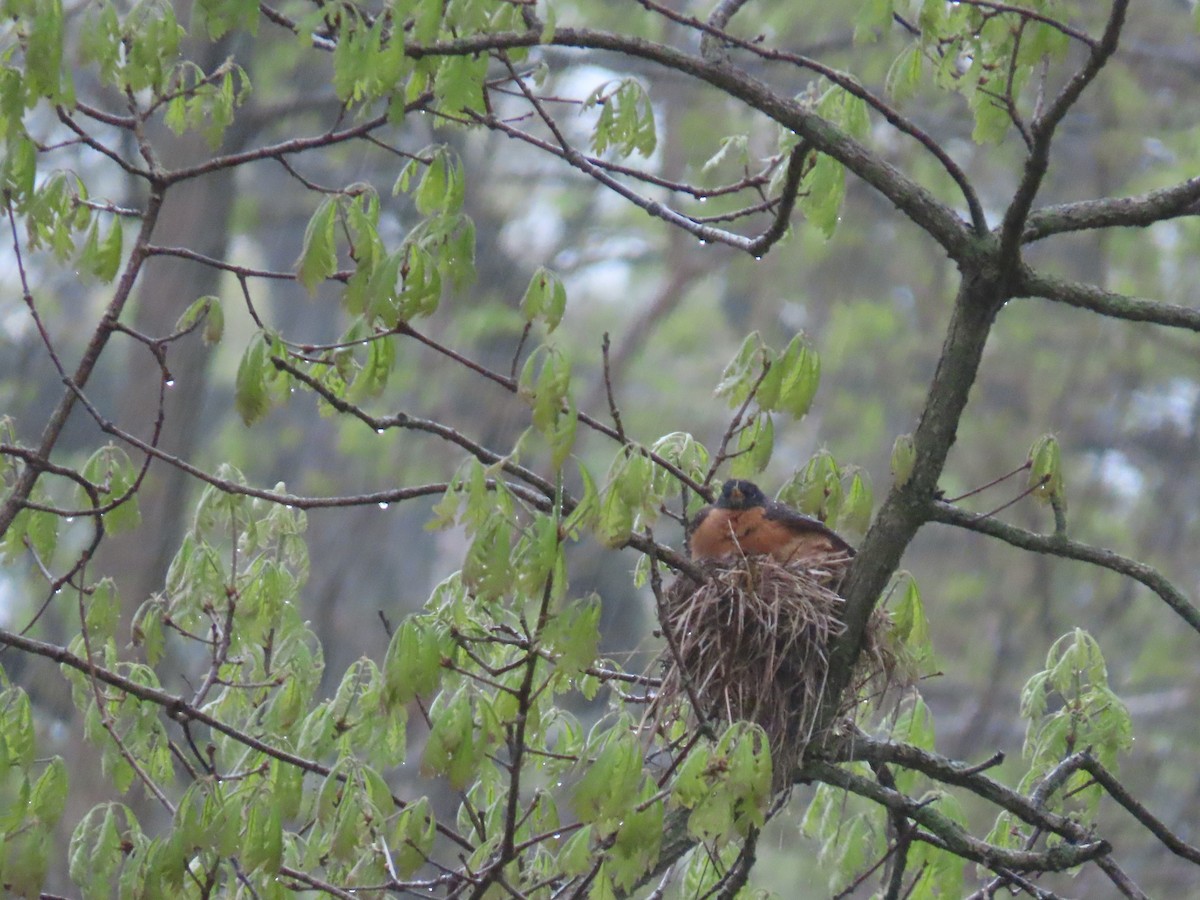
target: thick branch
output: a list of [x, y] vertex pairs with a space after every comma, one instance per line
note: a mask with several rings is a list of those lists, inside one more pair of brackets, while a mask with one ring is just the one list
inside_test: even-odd
[[1200, 610], [1177, 588], [1157, 570], [1145, 564], [1108, 550], [1087, 545], [1057, 534], [1047, 535], [1036, 534], [992, 518], [982, 518], [941, 501], [935, 501], [929, 514], [932, 520], [989, 535], [1024, 550], [1087, 562], [1127, 576], [1150, 588], [1196, 631], [1200, 632]]
[[642, 5], [672, 21], [701, 31], [701, 54], [706, 61], [727, 66], [728, 61], [722, 47], [735, 47], [767, 61], [784, 63], [819, 74], [848, 93], [862, 100], [900, 132], [913, 138], [935, 157], [960, 189], [967, 205], [976, 234], [983, 235], [988, 231], [986, 217], [977, 194], [963, 170], [936, 140], [892, 106], [867, 89], [852, 76], [808, 56], [766, 47], [756, 40], [745, 40], [723, 30], [728, 18], [744, 4], [745, 0], [724, 0], [706, 22], [675, 11], [668, 6], [651, 0], [638, 0]]
[[1044, 809], [1038, 797], [1031, 798], [1009, 788], [979, 771], [978, 767], [955, 761], [904, 743], [876, 740], [860, 733], [835, 754], [838, 760], [891, 764], [920, 772], [935, 781], [966, 789], [992, 804], [1009, 812], [1029, 825], [1059, 834], [1073, 841], [1085, 841], [1091, 838], [1087, 828], [1070, 818]]
[[1033, 296], [1092, 311], [1109, 317], [1132, 321], [1145, 322], [1200, 332], [1200, 309], [1132, 297], [1089, 284], [1040, 273], [1028, 268], [1023, 268], [1015, 294], [1019, 296]]
[[994, 275], [981, 271], [965, 273], [934, 377], [930, 385], [922, 415], [913, 437], [916, 462], [910, 478], [890, 491], [865, 538], [844, 585], [846, 629], [831, 646], [829, 675], [826, 683], [818, 726], [828, 725], [840, 707], [842, 693], [847, 689], [869, 617], [909, 542], [928, 517], [928, 505], [933, 496], [974, 381], [994, 317], [1005, 297]]
[[1178, 184], [1134, 196], [1091, 200], [1044, 207], [1030, 214], [1021, 238], [1023, 243], [1030, 243], [1058, 234], [1086, 230], [1119, 227], [1144, 227], [1163, 220], [1200, 214], [1200, 175]]
[[825, 762], [810, 762], [805, 767], [805, 774], [817, 780], [837, 786], [869, 799], [914, 821], [940, 840], [950, 852], [993, 869], [1007, 869], [1038, 872], [1070, 869], [1109, 853], [1111, 848], [1107, 841], [1089, 841], [1077, 844], [1059, 844], [1041, 852], [1005, 849], [989, 844], [970, 835], [957, 823], [931, 805], [914, 800], [899, 792], [888, 789], [874, 781]]
[[[708, 61], [666, 45], [635, 37], [588, 29], [557, 28], [547, 43], [551, 45], [581, 49], [609, 51], [653, 62], [671, 70], [697, 78], [752, 107], [812, 144], [813, 148], [832, 157], [887, 198], [899, 210], [938, 241], [953, 259], [963, 259], [974, 245], [970, 227], [945, 204], [936, 199], [927, 189], [797, 100], [738, 69]], [[540, 31], [472, 35], [458, 40], [406, 46], [406, 53], [413, 58], [453, 55], [472, 55], [499, 49], [536, 46], [542, 42]]]

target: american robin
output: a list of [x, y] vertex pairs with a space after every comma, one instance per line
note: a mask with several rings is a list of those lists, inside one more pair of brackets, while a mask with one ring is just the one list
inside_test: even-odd
[[854, 555], [854, 550], [845, 540], [819, 520], [804, 515], [780, 503], [768, 499], [756, 484], [743, 480], [726, 481], [717, 502], [701, 509], [693, 520], [688, 539], [688, 549], [693, 559], [712, 560], [766, 553], [783, 564], [811, 556]]

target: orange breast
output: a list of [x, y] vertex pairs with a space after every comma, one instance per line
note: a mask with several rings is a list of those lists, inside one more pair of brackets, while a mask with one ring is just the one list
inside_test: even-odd
[[735, 541], [737, 512], [714, 507], [709, 509], [696, 526], [689, 538], [688, 545], [691, 556], [695, 559], [719, 559], [737, 554]]
[[694, 559], [719, 559], [738, 556], [769, 555], [781, 563], [786, 563], [812, 556], [829, 554], [837, 550], [829, 537], [820, 531], [796, 530], [783, 522], [764, 517], [764, 509], [734, 510], [712, 508], [696, 528], [689, 540], [689, 549]]

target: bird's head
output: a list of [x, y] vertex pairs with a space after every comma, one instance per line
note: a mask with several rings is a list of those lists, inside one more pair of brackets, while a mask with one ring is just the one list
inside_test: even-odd
[[731, 479], [725, 482], [716, 505], [723, 508], [732, 509], [747, 509], [765, 505], [766, 498], [761, 489], [754, 483], [744, 480]]

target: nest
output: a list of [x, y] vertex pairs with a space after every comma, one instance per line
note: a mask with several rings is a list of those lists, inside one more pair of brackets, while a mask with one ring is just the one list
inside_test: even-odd
[[[837, 592], [851, 560], [850, 555], [824, 556], [780, 564], [767, 555], [701, 564], [706, 578], [701, 583], [682, 575], [666, 590], [661, 617], [667, 643], [662, 655], [663, 682], [649, 714], [657, 727], [679, 713], [685, 699], [702, 719], [711, 723], [753, 722], [764, 730], [771, 750], [777, 789], [786, 786], [805, 746], [815, 739], [816, 714], [828, 671], [827, 651], [832, 640], [843, 631], [843, 600]], [[890, 617], [878, 608], [869, 620], [864, 645], [835, 723], [852, 715], [864, 693], [883, 694], [892, 684], [899, 660], [889, 639]]]

